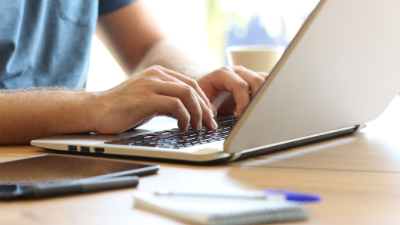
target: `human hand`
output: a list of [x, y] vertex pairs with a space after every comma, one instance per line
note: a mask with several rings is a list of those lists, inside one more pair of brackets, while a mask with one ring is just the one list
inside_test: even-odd
[[197, 82], [209, 100], [212, 104], [213, 112], [217, 111], [223, 114], [236, 112], [238, 118], [241, 116], [244, 110], [249, 103], [251, 99], [264, 82], [268, 74], [260, 72], [254, 72], [241, 66], [233, 66], [229, 67], [223, 67], [208, 74], [202, 77]]
[[136, 74], [129, 79], [117, 86], [109, 90], [97, 94], [95, 98], [96, 103], [99, 104], [99, 111], [94, 119], [93, 131], [104, 134], [118, 133], [137, 126], [146, 122], [157, 115], [168, 115], [178, 120], [178, 126], [181, 131], [186, 131], [189, 124], [196, 130], [200, 130], [203, 124], [209, 129], [216, 129], [217, 125], [213, 118], [213, 114], [211, 110], [211, 105], [208, 99], [195, 80], [159, 66], [153, 66]]

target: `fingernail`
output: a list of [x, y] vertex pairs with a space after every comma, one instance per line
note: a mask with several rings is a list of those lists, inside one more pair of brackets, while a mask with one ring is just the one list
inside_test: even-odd
[[216, 117], [216, 116], [213, 111], [214, 110], [210, 109], [210, 114], [211, 112], [212, 117]]
[[202, 123], [201, 121], [198, 123], [197, 130], [198, 131], [202, 129]]
[[217, 129], [218, 126], [215, 120], [213, 118], [212, 121], [212, 126], [214, 130]]

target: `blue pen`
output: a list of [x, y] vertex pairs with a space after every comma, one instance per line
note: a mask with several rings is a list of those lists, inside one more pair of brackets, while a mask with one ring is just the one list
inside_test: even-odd
[[321, 197], [314, 195], [296, 192], [285, 190], [264, 190], [261, 192], [248, 192], [230, 193], [202, 192], [197, 192], [177, 191], [173, 191], [165, 189], [161, 189], [157, 191], [156, 190], [155, 195], [164, 196], [170, 196], [193, 197], [198, 197], [221, 198], [236, 198], [254, 200], [268, 200], [266, 199], [275, 200], [281, 200], [301, 202], [317, 202], [321, 201]]

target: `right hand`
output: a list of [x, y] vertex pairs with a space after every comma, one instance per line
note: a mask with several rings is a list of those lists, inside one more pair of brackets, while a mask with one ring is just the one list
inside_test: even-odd
[[157, 115], [168, 115], [178, 120], [178, 126], [181, 131], [186, 131], [189, 124], [196, 130], [201, 129], [202, 124], [209, 129], [214, 130], [217, 126], [213, 116], [210, 102], [195, 80], [160, 66], [153, 66], [138, 73], [119, 85], [111, 89], [96, 94], [96, 102], [100, 105], [93, 122], [93, 131], [102, 134], [112, 134], [119, 133], [142, 124], [146, 122]]

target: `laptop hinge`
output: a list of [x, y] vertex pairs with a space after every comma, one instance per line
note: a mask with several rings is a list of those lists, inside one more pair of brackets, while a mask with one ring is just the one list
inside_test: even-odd
[[365, 125], [367, 124], [358, 124], [360, 125], [356, 125], [354, 132], [358, 132], [367, 126]]
[[227, 161], [230, 162], [237, 160], [240, 156], [241, 156], [242, 152], [237, 152], [239, 153], [232, 153], [230, 159]]

